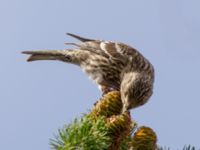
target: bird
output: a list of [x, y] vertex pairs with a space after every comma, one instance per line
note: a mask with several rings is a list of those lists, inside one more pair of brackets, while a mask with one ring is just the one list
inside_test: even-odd
[[103, 94], [105, 94], [111, 91], [116, 90], [120, 92], [122, 104], [122, 113], [138, 107], [144, 105], [150, 98], [153, 93], [154, 77], [154, 68], [150, 61], [146, 58], [136, 49], [128, 45], [121, 42], [117, 42], [102, 40], [98, 40], [86, 38], [80, 36], [75, 34], [69, 33], [65, 33], [69, 36], [79, 40], [79, 42], [73, 43], [64, 43], [67, 45], [75, 46], [75, 48], [69, 48], [62, 50], [44, 50], [24, 51], [21, 53], [29, 55], [28, 62], [40, 60], [56, 60], [77, 65], [98, 85]]

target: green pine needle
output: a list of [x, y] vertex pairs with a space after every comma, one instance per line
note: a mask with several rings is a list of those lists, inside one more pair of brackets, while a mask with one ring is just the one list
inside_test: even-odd
[[[188, 146], [184, 146], [183, 150], [198, 150], [196, 149], [195, 148], [195, 147], [190, 145]], [[165, 148], [167, 147], [164, 148], [160, 147], [156, 150], [170, 150], [170, 148]], [[199, 148], [199, 150], [200, 150], [200, 149]]]
[[109, 136], [107, 136], [108, 130], [108, 129], [105, 125], [105, 120], [103, 117], [99, 118], [95, 121], [92, 121], [89, 117], [85, 116], [80, 120], [76, 119], [71, 124], [67, 125], [62, 129], [58, 131], [58, 135], [54, 137], [56, 138], [55, 139], [51, 139], [51, 143], [50, 143], [53, 149], [58, 150], [86, 150], [84, 149], [91, 150], [105, 150], [109, 147], [111, 140]]

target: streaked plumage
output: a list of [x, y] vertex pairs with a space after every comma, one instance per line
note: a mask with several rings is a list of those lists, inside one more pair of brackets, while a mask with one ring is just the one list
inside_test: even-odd
[[31, 51], [25, 51], [22, 53], [31, 55], [28, 59], [28, 61], [43, 60], [58, 60], [69, 63], [75, 64], [81, 67], [83, 71], [87, 73], [89, 77], [97, 83], [100, 87], [103, 93], [105, 93], [111, 90], [119, 90], [121, 94], [121, 98], [123, 103], [123, 112], [130, 109], [145, 104], [152, 94], [153, 89], [154, 75], [154, 71], [153, 67], [149, 61], [138, 51], [130, 46], [122, 43], [105, 41], [100, 40], [96, 40], [84, 38], [73, 34], [68, 33], [68, 35], [73, 37], [81, 41], [80, 43], [65, 43], [68, 45], [75, 45], [77, 48], [63, 50]]

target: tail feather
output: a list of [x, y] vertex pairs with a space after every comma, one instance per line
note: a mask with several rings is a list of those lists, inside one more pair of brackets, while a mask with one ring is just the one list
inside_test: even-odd
[[63, 51], [61, 50], [38, 50], [36, 51], [22, 51], [22, 54], [33, 54], [46, 55], [57, 55], [61, 53]]
[[57, 50], [53, 50], [49, 51], [24, 51], [21, 53], [30, 55], [27, 60], [28, 62], [32, 61], [41, 60], [55, 60], [62, 56], [62, 55], [61, 51]]
[[43, 55], [39, 55], [35, 54], [37, 55], [34, 54], [30, 56], [29, 57], [27, 60], [29, 62], [39, 60], [55, 60], [55, 58]]

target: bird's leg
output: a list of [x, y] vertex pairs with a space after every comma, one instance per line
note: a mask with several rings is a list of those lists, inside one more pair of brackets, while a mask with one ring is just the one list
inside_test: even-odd
[[101, 85], [102, 96], [103, 96], [108, 93], [116, 89], [114, 89], [114, 88], [103, 85]]

